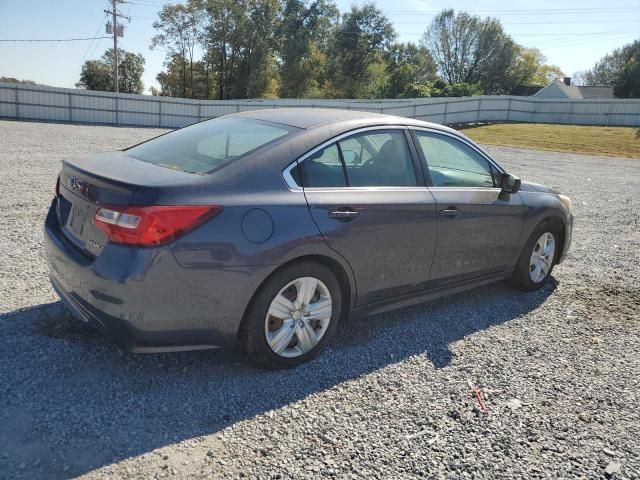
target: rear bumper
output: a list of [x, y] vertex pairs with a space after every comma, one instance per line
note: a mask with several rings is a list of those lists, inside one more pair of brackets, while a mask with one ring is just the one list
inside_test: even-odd
[[98, 258], [91, 259], [83, 254], [64, 237], [56, 219], [55, 208], [51, 208], [45, 224], [45, 252], [49, 264], [51, 284], [63, 302], [78, 318], [91, 324], [110, 338], [122, 349], [132, 352], [150, 352], [192, 350], [221, 347], [233, 344], [245, 309], [253, 293], [274, 267], [252, 267], [197, 269], [180, 267], [169, 248], [136, 248], [115, 244], [107, 244]]

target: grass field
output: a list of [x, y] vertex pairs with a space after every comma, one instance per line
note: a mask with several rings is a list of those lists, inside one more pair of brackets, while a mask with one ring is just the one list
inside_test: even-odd
[[637, 128], [623, 127], [603, 127], [539, 124], [497, 124], [478, 127], [464, 128], [463, 133], [479, 143], [497, 145], [531, 148], [555, 151], [632, 158], [640, 159], [640, 135]]

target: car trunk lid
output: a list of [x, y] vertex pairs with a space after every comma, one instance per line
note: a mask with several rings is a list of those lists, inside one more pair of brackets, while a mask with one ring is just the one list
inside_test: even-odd
[[142, 187], [173, 181], [183, 176], [193, 177], [193, 175], [175, 171], [138, 160], [121, 151], [112, 153], [94, 154], [65, 160], [60, 175], [60, 193], [58, 197], [57, 212], [58, 220], [65, 237], [84, 253], [93, 258], [99, 255], [107, 242], [106, 236], [94, 223], [95, 212], [102, 206], [126, 206], [130, 204], [137, 190]]

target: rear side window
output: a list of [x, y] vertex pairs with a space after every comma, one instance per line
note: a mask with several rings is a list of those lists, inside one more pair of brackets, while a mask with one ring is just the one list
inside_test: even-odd
[[416, 177], [412, 159], [404, 133], [402, 130], [380, 131], [358, 133], [339, 142], [345, 162], [349, 186], [358, 187], [397, 186], [417, 186]]
[[348, 187], [416, 186], [417, 182], [411, 154], [403, 131], [399, 130], [382, 131], [377, 130], [355, 134], [341, 140], [312, 155], [299, 164], [298, 168], [291, 171], [295, 181], [305, 187]]
[[493, 171], [488, 161], [476, 151], [463, 143], [446, 135], [416, 131], [419, 145], [422, 150], [427, 162], [430, 175], [434, 186], [449, 187], [494, 187]]
[[301, 183], [306, 187], [347, 187], [344, 170], [336, 144], [332, 144], [309, 157], [298, 166]]
[[293, 132], [294, 128], [279, 124], [236, 117], [227, 117], [199, 123], [156, 138], [127, 150], [128, 154], [140, 160], [173, 169], [197, 174], [210, 173], [236, 160]]

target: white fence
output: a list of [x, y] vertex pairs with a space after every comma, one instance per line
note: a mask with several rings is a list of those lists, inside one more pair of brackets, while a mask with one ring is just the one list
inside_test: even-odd
[[624, 126], [640, 126], [640, 99], [628, 100], [600, 100], [538, 99], [534, 97], [502, 96], [490, 96], [388, 100], [354, 100], [266, 99], [221, 101], [215, 100], [196, 100], [68, 89], [0, 82], [0, 118], [94, 124], [174, 128], [183, 126], [202, 120], [236, 112], [266, 108], [290, 107], [337, 108], [370, 111], [410, 117], [443, 124], [459, 124], [483, 122], [516, 122]]

